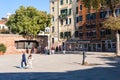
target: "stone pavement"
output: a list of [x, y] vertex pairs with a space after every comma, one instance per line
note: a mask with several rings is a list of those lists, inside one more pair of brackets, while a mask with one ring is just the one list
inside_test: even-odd
[[82, 61], [82, 54], [59, 54], [49, 55], [37, 54], [33, 54], [34, 59], [33, 62], [33, 68], [31, 69], [22, 69], [18, 68], [20, 67], [21, 58], [21, 54], [9, 54], [1, 55], [0, 58], [0, 80], [120, 80], [120, 59], [118, 58], [113, 57], [113, 53], [102, 53], [91, 52], [87, 53], [87, 59], [88, 65], [81, 65]]

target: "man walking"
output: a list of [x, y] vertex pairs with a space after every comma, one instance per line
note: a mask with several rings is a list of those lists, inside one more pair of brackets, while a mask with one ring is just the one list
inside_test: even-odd
[[[27, 66], [26, 60], [26, 56], [25, 52], [21, 52], [23, 53], [22, 56], [21, 67], [22, 68], [25, 66]], [[24, 66], [23, 67], [23, 65], [24, 65]]]

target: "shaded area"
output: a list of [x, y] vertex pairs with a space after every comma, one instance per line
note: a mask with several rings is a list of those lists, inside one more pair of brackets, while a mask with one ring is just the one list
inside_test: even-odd
[[120, 58], [108, 57], [97, 57], [102, 59], [103, 60], [115, 61], [113, 62], [106, 62], [107, 65], [114, 66], [112, 67], [94, 67], [93, 65], [93, 68], [88, 69], [84, 69], [72, 71], [62, 72], [24, 72], [8, 73], [0, 73], [0, 80], [120, 80], [120, 64], [119, 62]]

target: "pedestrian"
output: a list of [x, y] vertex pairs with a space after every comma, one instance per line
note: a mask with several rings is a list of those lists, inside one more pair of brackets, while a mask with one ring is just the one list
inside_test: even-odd
[[22, 53], [22, 59], [21, 64], [21, 68], [23, 68], [27, 66], [26, 59], [26, 54], [23, 50]]
[[27, 63], [28, 63], [27, 67], [29, 68], [32, 68], [32, 64], [33, 58], [31, 54], [28, 56]]
[[49, 51], [47, 45], [44, 49], [45, 55], [47, 54], [47, 56]]
[[51, 49], [51, 53], [54, 54], [55, 52], [55, 48], [53, 46]]
[[32, 47], [31, 50], [31, 54], [35, 53], [34, 52], [34, 47]]
[[26, 51], [26, 53], [29, 54], [29, 48], [27, 46]]

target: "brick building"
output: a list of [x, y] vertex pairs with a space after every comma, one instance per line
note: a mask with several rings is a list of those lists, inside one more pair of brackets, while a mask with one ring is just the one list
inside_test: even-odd
[[[110, 10], [107, 8], [102, 9], [102, 8], [100, 9], [96, 12], [95, 10], [91, 9], [89, 13], [86, 7], [85, 9], [83, 2], [82, 4], [81, 0], [78, 0], [78, 17], [76, 18], [78, 26], [78, 36], [80, 41], [82, 41], [82, 42], [77, 41], [79, 42], [78, 46], [82, 46], [85, 50], [90, 51], [115, 51], [116, 45], [115, 41], [116, 41], [115, 35], [114, 31], [112, 31], [108, 29], [103, 28], [102, 23], [103, 21], [111, 15], [112, 15]], [[120, 13], [120, 9], [118, 7], [116, 10], [116, 14], [118, 17]], [[83, 41], [88, 41], [90, 43], [86, 43], [84, 42], [83, 44]]]

